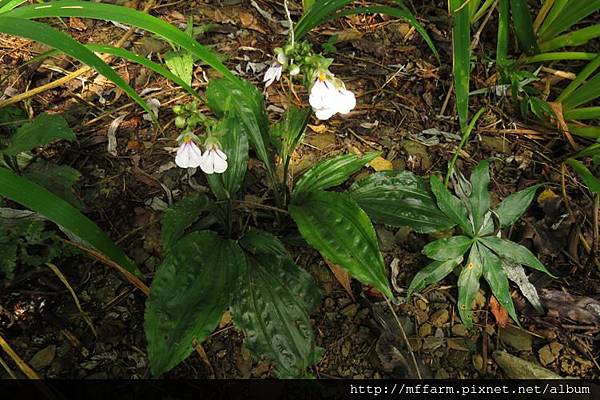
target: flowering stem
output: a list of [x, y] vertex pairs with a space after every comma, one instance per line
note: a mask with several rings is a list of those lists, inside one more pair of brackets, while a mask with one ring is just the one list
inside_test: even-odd
[[290, 42], [293, 47], [295, 42], [295, 37], [293, 25], [290, 12], [288, 6], [288, 1], [284, 0], [284, 7], [286, 14], [287, 19], [289, 26], [290, 38]]

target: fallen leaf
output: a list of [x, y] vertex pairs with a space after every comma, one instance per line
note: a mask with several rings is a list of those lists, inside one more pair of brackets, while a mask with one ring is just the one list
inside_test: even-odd
[[351, 287], [351, 279], [349, 274], [344, 270], [335, 264], [325, 260], [330, 269], [334, 275], [337, 281], [339, 282], [349, 295], [352, 300], [356, 301], [353, 294]]
[[490, 302], [490, 307], [491, 311], [495, 318], [498, 325], [503, 328], [507, 326], [508, 320], [508, 315], [507, 311], [503, 308], [494, 296], [492, 296]]
[[387, 160], [380, 156], [374, 158], [369, 164], [376, 172], [391, 170], [393, 169], [393, 165], [391, 161]]
[[319, 125], [311, 125], [309, 124], [308, 126], [310, 129], [316, 133], [323, 133], [328, 131], [327, 125], [323, 124]]
[[83, 31], [87, 29], [87, 26], [84, 21], [79, 18], [75, 17], [70, 17], [69, 20], [69, 27], [75, 29], [79, 31]]

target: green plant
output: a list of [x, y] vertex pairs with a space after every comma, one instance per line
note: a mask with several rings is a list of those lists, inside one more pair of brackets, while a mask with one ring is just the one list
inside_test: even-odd
[[458, 310], [464, 325], [470, 328], [473, 324], [473, 302], [479, 290], [481, 276], [485, 279], [493, 294], [515, 322], [518, 320], [509, 290], [509, 284], [506, 270], [510, 264], [524, 265], [551, 275], [540, 261], [526, 248], [500, 236], [500, 229], [511, 226], [527, 209], [540, 185], [533, 186], [508, 196], [492, 211], [488, 186], [490, 181], [488, 161], [482, 161], [473, 171], [469, 185], [460, 185], [460, 190], [456, 191], [459, 197], [451, 194], [436, 176], [431, 177], [430, 184], [440, 210], [459, 227], [462, 234], [433, 241], [424, 247], [423, 254], [434, 261], [417, 273], [409, 286], [408, 297], [427, 286], [440, 280], [456, 270], [458, 274]]
[[[176, 164], [183, 168], [200, 168], [205, 174], [213, 196], [193, 194], [174, 204], [163, 216], [161, 239], [165, 257], [152, 282], [145, 315], [145, 326], [151, 370], [154, 375], [161, 375], [185, 359], [193, 350], [192, 342], [203, 342], [218, 324], [224, 311], [229, 307], [235, 325], [244, 331], [246, 347], [257, 357], [265, 355], [275, 363], [277, 377], [307, 377], [307, 368], [319, 360], [321, 351], [316, 345], [308, 314], [319, 303], [320, 293], [311, 276], [297, 265], [287, 250], [282, 239], [299, 231], [302, 237], [328, 261], [337, 265], [363, 283], [372, 286], [388, 298], [392, 297], [372, 220], [396, 226], [407, 225], [422, 233], [451, 228], [454, 224], [438, 208], [422, 180], [411, 173], [395, 171], [371, 175], [345, 190], [341, 186], [379, 154], [342, 155], [319, 162], [298, 176], [290, 176], [291, 155], [301, 143], [311, 111], [290, 105], [279, 121], [269, 124], [262, 95], [254, 86], [229, 79], [214, 79], [209, 82], [205, 98], [213, 116], [200, 113], [197, 102], [175, 105], [176, 126], [181, 129]], [[322, 14], [323, 8], [312, 7], [303, 15], [286, 45], [275, 50], [276, 57], [264, 78], [267, 87], [287, 72], [292, 80], [304, 84], [310, 92], [309, 102], [317, 118], [326, 120], [338, 113], [347, 114], [355, 105], [355, 95], [329, 70], [332, 60], [314, 52], [310, 43], [299, 40], [311, 27], [336, 15]], [[268, 186], [262, 189], [265, 203], [250, 203], [244, 200], [248, 162], [252, 149], [264, 165]], [[324, 2], [330, 14], [349, 2]], [[267, 226], [273, 233], [264, 232]]]

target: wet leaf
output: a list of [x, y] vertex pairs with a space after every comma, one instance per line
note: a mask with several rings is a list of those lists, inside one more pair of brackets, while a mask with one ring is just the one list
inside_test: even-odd
[[439, 261], [444, 261], [459, 258], [467, 251], [474, 241], [466, 236], [455, 236], [448, 238], [443, 238], [427, 244], [423, 249], [422, 253], [432, 259]]

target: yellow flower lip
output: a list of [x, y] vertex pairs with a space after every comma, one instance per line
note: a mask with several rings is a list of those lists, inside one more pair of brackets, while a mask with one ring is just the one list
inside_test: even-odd
[[326, 79], [326, 73], [324, 72], [320, 72], [319, 75], [318, 79], [322, 82], [324, 82]]
[[191, 136], [185, 136], [183, 140], [185, 144], [189, 144], [192, 140]]

